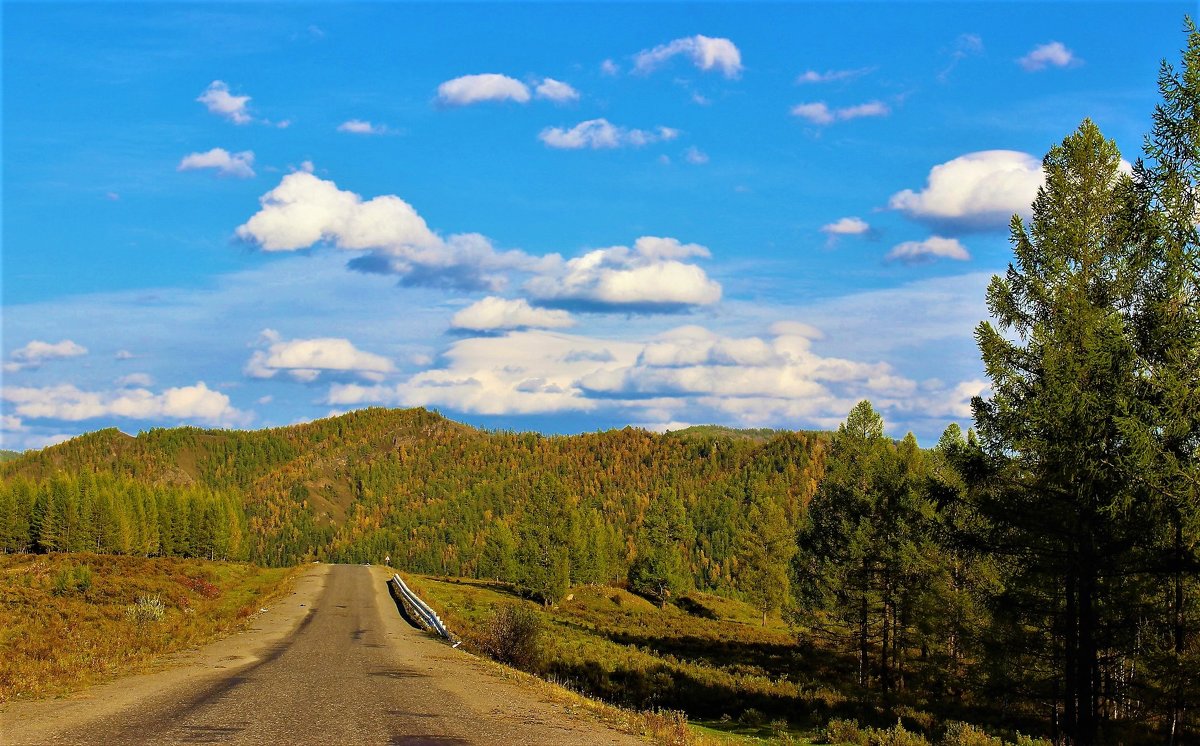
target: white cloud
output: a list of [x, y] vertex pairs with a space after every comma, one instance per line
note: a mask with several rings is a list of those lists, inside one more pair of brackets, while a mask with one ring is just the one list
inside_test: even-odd
[[438, 88], [438, 101], [445, 105], [464, 106], [482, 102], [511, 100], [520, 103], [529, 102], [531, 95], [528, 87], [520, 81], [502, 74], [489, 73], [464, 76], [443, 82]]
[[847, 81], [866, 75], [874, 71], [873, 66], [855, 69], [829, 70], [822, 73], [811, 69], [798, 76], [796, 80], [796, 84], [808, 84]]
[[889, 115], [891, 111], [887, 105], [879, 101], [873, 101], [852, 106], [832, 109], [824, 102], [815, 102], [796, 104], [789, 110], [792, 115], [820, 125], [827, 125], [835, 122], [867, 117], [880, 117]]
[[863, 235], [870, 231], [870, 225], [860, 218], [856, 217], [843, 217], [836, 221], [825, 225], [820, 228], [821, 231], [832, 236], [853, 235]]
[[603, 118], [599, 118], [582, 122], [569, 129], [550, 127], [543, 129], [538, 138], [549, 147], [557, 149], [608, 149], [629, 146], [639, 147], [656, 142], [673, 140], [679, 135], [678, 130], [667, 127], [659, 127], [654, 130], [631, 129], [615, 125]]
[[457, 341], [443, 354], [443, 367], [421, 372], [393, 386], [333, 385], [325, 404], [347, 406], [375, 403], [448, 407], [457, 411], [484, 415], [529, 414], [561, 412], [622, 411], [633, 421], [658, 422], [678, 428], [689, 422], [717, 421], [795, 427], [834, 427], [861, 398], [868, 397], [890, 411], [919, 411], [933, 417], [959, 416], [971, 394], [979, 390], [979, 382], [971, 381], [950, 387], [935, 381], [921, 386], [883, 362], [863, 362], [818, 354], [811, 345], [822, 334], [805, 323], [783, 322], [772, 326], [769, 336], [728, 337], [698, 326], [679, 327], [641, 341], [616, 340], [541, 331], [524, 331]]
[[114, 356], [114, 359], [122, 361], [136, 358], [137, 356], [128, 350], [123, 349], [117, 351]]
[[694, 146], [692, 146], [685, 150], [684, 157], [687, 162], [696, 165], [700, 165], [707, 164], [710, 159], [708, 155]]
[[140, 420], [151, 420], [163, 418], [223, 425], [246, 425], [253, 418], [250, 414], [232, 407], [228, 396], [208, 388], [205, 383], [199, 382], [194, 385], [167, 389], [157, 394], [144, 388], [122, 389], [118, 391], [86, 391], [69, 384], [44, 387], [8, 387], [0, 391], [0, 396], [11, 404], [14, 412], [23, 418], [76, 421], [106, 417], [119, 417]]
[[268, 329], [261, 332], [260, 341], [267, 348], [254, 351], [243, 372], [252, 377], [259, 378], [271, 378], [283, 371], [298, 381], [309, 382], [317, 379], [321, 373], [331, 371], [352, 373], [376, 382], [395, 369], [393, 363], [385, 357], [357, 349], [349, 340], [341, 338], [321, 338], [284, 340], [273, 330]]
[[649, 72], [675, 56], [682, 55], [689, 57], [697, 68], [704, 71], [719, 70], [727, 78], [736, 78], [742, 70], [740, 51], [732, 41], [726, 38], [714, 38], [701, 35], [689, 37], [676, 39], [668, 43], [637, 53], [634, 57], [635, 69], [639, 72]]
[[369, 121], [357, 119], [350, 119], [337, 126], [337, 131], [351, 134], [376, 135], [387, 134], [389, 130], [385, 125], [379, 125], [373, 124]]
[[1032, 202], [1044, 178], [1040, 161], [1027, 153], [1008, 150], [991, 150], [969, 153], [933, 167], [930, 172], [924, 189], [918, 192], [907, 189], [893, 195], [889, 201], [889, 207], [903, 212], [916, 219], [963, 228], [985, 229], [1004, 227], [1014, 213], [1029, 215]]
[[204, 104], [210, 112], [228, 119], [236, 124], [247, 124], [253, 121], [246, 110], [251, 96], [236, 96], [231, 94], [228, 85], [220, 80], [215, 80], [208, 87], [196, 100]]
[[1037, 46], [1024, 56], [1017, 60], [1018, 64], [1027, 71], [1039, 71], [1049, 67], [1065, 67], [1082, 63], [1063, 43], [1057, 41], [1053, 41], [1048, 43]]
[[619, 66], [611, 59], [604, 59], [600, 65], [600, 70], [603, 75], [612, 76], [619, 74], [620, 70]]
[[148, 387], [153, 385], [154, 381], [151, 375], [144, 373], [133, 373], [117, 378], [115, 382], [118, 386], [125, 387]]
[[549, 78], [545, 78], [536, 88], [535, 92], [538, 98], [545, 99], [557, 102], [564, 102], [575, 101], [579, 99], [580, 95], [577, 90], [567, 83]]
[[655, 311], [682, 310], [693, 306], [710, 305], [720, 300], [722, 292], [720, 284], [710, 279], [700, 267], [680, 261], [691, 257], [709, 257], [708, 249], [696, 244], [682, 244], [674, 238], [647, 237], [638, 238], [633, 248], [618, 246], [595, 250], [529, 280], [524, 287], [538, 300], [548, 304], [589, 309]]
[[472, 331], [491, 331], [522, 328], [560, 328], [574, 326], [574, 321], [568, 312], [561, 310], [534, 308], [525, 299], [515, 299], [509, 300], [493, 296], [489, 296], [457, 312], [452, 319], [451, 328]]
[[907, 263], [914, 263], [935, 260], [939, 258], [947, 258], [965, 262], [971, 258], [966, 248], [957, 239], [932, 236], [921, 241], [909, 241], [898, 244], [889, 252], [886, 258], [890, 261], [899, 261]]
[[305, 170], [285, 175], [278, 186], [260, 198], [262, 208], [235, 231], [237, 236], [267, 251], [297, 251], [326, 241], [343, 250], [368, 253], [352, 261], [351, 266], [362, 271], [401, 275], [406, 283], [470, 289], [498, 290], [506, 283], [506, 270], [535, 270], [541, 261], [519, 251], [497, 252], [486, 237], [476, 234], [456, 234], [444, 239], [433, 232], [413, 207], [396, 195], [384, 195], [365, 200], [355, 193], [339, 189], [334, 182], [320, 178]]
[[22, 432], [27, 429], [20, 418], [6, 414], [0, 414], [0, 430], [7, 432]]
[[13, 351], [10, 356], [10, 362], [4, 365], [3, 369], [8, 372], [15, 372], [28, 368], [34, 368], [49, 360], [65, 359], [87, 355], [88, 349], [67, 338], [56, 343], [50, 343], [39, 340], [32, 340], [24, 346]]
[[250, 178], [256, 175], [252, 167], [254, 162], [254, 153], [250, 151], [231, 153], [219, 147], [203, 153], [195, 152], [184, 157], [177, 166], [177, 171], [184, 171], [204, 169], [215, 169], [220, 175], [231, 176], [239, 178]]

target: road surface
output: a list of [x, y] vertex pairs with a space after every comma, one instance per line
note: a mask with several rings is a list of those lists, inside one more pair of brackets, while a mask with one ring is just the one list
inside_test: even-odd
[[252, 629], [191, 653], [170, 670], [127, 678], [82, 691], [68, 699], [10, 703], [0, 708], [0, 744], [94, 743], [99, 744], [175, 743], [298, 744], [548, 744], [642, 744], [562, 705], [542, 701], [534, 691], [495, 674], [487, 665], [416, 630], [402, 620], [386, 588], [387, 573], [381, 568], [345, 565], [315, 565], [297, 583], [295, 592], [255, 619]]

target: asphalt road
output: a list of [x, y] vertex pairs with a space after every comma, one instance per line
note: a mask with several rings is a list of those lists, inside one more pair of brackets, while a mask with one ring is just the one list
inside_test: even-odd
[[380, 568], [344, 565], [314, 567], [297, 585], [296, 593], [256, 622], [256, 629], [196, 652], [193, 659], [169, 671], [121, 679], [70, 699], [14, 704], [0, 711], [0, 743], [55, 743], [456, 744], [612, 744], [641, 742], [610, 729], [563, 705], [542, 701], [534, 691], [500, 676], [483, 663], [416, 630], [402, 620], [386, 589], [386, 573]]

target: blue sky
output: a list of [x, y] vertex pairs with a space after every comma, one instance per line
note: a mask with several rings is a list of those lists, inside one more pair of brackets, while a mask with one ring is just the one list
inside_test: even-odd
[[3, 447], [31, 449], [109, 425], [131, 432], [155, 426], [265, 427], [309, 420], [363, 406], [426, 406], [478, 426], [574, 433], [631, 424], [660, 430], [701, 423], [792, 428], [834, 427], [861, 397], [875, 401], [894, 436], [912, 430], [929, 445], [951, 420], [969, 425], [969, 397], [987, 390], [971, 332], [986, 315], [983, 288], [1008, 263], [1007, 216], [1029, 211], [1043, 153], [1089, 116], [1134, 161], [1154, 107], [1159, 62], [1177, 59], [1188, 3], [464, 4], [3, 4]]

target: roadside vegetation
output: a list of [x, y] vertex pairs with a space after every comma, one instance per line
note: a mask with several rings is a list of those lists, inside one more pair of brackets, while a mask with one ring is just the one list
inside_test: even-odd
[[231, 632], [285, 591], [294, 569], [265, 569], [246, 564], [159, 558], [138, 558], [77, 553], [38, 555], [0, 555], [0, 662], [0, 702], [58, 695], [126, 673], [146, 670], [167, 654], [201, 645]]

